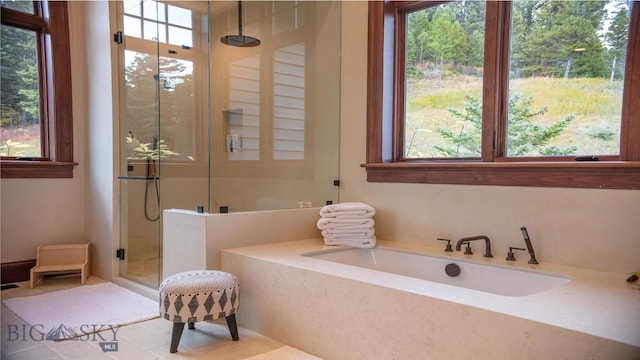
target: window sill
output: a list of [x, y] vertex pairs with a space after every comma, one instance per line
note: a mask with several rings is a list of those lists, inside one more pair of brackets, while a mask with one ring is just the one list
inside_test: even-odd
[[584, 188], [613, 189], [640, 189], [640, 161], [562, 162], [492, 162], [477, 162], [436, 163], [414, 162], [404, 162], [365, 164], [360, 165], [366, 168], [368, 182], [422, 183], [434, 184], [520, 186], [541, 187]]
[[73, 170], [77, 163], [71, 162], [34, 161], [3, 160], [0, 164], [1, 176], [3, 179], [8, 178], [73, 178]]

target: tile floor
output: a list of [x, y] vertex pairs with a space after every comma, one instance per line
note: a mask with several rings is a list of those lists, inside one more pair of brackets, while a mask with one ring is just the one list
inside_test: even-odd
[[[172, 327], [170, 322], [159, 318], [124, 326], [118, 332], [118, 352], [103, 352], [96, 341], [43, 341], [31, 340], [29, 336], [23, 336], [14, 330], [11, 335], [9, 329], [22, 329], [25, 323], [2, 304], [1, 319], [1, 359], [13, 360], [26, 359], [30, 360], [59, 359], [133, 359], [137, 360], [156, 359], [206, 359], [229, 360], [242, 359], [266, 353], [285, 345], [243, 328], [239, 328], [240, 341], [232, 342], [224, 319], [213, 322], [196, 322], [196, 330], [184, 330], [177, 353], [170, 354], [169, 349]], [[20, 287], [1, 291], [1, 299], [27, 296], [79, 286], [79, 281], [77, 277], [53, 278], [43, 280], [34, 289], [30, 289], [28, 282], [15, 283]], [[91, 276], [86, 284], [93, 284], [104, 281]], [[15, 324], [19, 327], [8, 327]]]

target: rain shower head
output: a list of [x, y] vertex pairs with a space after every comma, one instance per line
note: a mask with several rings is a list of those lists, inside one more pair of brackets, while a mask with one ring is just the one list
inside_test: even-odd
[[222, 37], [221, 37], [220, 41], [225, 44], [230, 46], [241, 47], [254, 47], [260, 45], [260, 40], [253, 37], [242, 35], [227, 35]]
[[254, 47], [260, 45], [260, 40], [256, 38], [249, 36], [243, 35], [242, 28], [242, 2], [238, 0], [238, 28], [239, 30], [237, 35], [230, 35], [222, 36], [220, 40], [223, 43], [230, 46], [241, 47]]

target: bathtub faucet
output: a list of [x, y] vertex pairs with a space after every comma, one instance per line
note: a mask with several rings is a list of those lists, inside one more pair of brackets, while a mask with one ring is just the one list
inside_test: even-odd
[[479, 236], [475, 236], [462, 238], [457, 241], [455, 247], [456, 251], [460, 251], [461, 249], [461, 245], [465, 243], [469, 243], [470, 241], [479, 240], [484, 240], [485, 242], [485, 252], [484, 257], [492, 258], [493, 257], [491, 251], [490, 239], [486, 236], [485, 235], [481, 235]]
[[528, 251], [530, 255], [530, 260], [527, 262], [530, 264], [539, 264], [535, 256], [535, 253], [526, 227], [521, 227], [521, 231]]

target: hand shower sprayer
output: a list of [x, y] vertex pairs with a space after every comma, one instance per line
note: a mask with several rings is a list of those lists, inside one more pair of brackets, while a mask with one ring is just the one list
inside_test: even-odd
[[[160, 216], [160, 203], [159, 182], [159, 178], [157, 174], [156, 167], [156, 161], [151, 157], [153, 156], [148, 156], [147, 159], [146, 179], [144, 199], [144, 206], [145, 218], [149, 221], [153, 222], [159, 220]], [[158, 208], [158, 213], [156, 217], [151, 217], [148, 213], [148, 197], [149, 187], [152, 183], [155, 188], [157, 208]], [[151, 148], [153, 151], [157, 151], [156, 155], [159, 159], [158, 138], [154, 137], [152, 141]]]
[[534, 250], [527, 231], [526, 227], [521, 227], [521, 231], [528, 251], [530, 255], [530, 260], [527, 262], [530, 264], [539, 264], [539, 263], [536, 259]]

